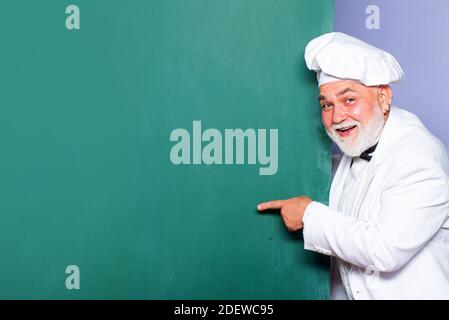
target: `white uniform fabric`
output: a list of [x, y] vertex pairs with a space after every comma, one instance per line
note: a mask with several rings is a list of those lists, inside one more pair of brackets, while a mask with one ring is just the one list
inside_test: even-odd
[[[339, 202], [337, 207], [339, 212], [349, 216], [352, 210], [353, 205], [355, 201], [355, 197], [357, 189], [361, 187], [360, 184], [361, 178], [365, 172], [367, 167], [368, 161], [364, 160], [360, 158], [353, 158], [353, 163], [349, 170], [348, 174], [343, 185], [342, 195]], [[336, 262], [340, 274], [347, 298], [352, 300], [353, 296], [352, 291], [350, 287], [348, 276], [350, 269], [350, 264], [338, 258]]]
[[367, 86], [385, 85], [394, 82], [398, 82], [403, 79], [404, 75], [403, 71], [396, 59], [389, 53], [383, 50], [379, 49], [360, 40], [340, 32], [333, 32], [324, 34], [311, 40], [307, 45], [305, 49], [305, 60], [308, 68], [316, 72], [319, 86], [328, 82], [344, 79], [358, 81]]
[[[303, 219], [305, 249], [333, 256], [331, 260], [331, 299], [353, 298], [358, 299], [449, 299], [449, 160], [445, 147], [429, 132], [414, 114], [393, 106], [371, 160], [356, 175], [357, 182], [352, 185], [348, 177], [351, 173], [351, 158], [345, 155], [342, 158], [331, 186], [329, 207], [314, 201], [308, 206]], [[338, 260], [346, 261], [343, 270], [343, 279], [338, 273]], [[351, 190], [344, 191], [345, 180]]]

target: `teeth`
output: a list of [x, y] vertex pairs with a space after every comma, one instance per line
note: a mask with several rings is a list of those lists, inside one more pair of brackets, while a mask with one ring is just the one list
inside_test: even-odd
[[350, 126], [346, 127], [339, 128], [336, 130], [347, 130], [356, 126]]

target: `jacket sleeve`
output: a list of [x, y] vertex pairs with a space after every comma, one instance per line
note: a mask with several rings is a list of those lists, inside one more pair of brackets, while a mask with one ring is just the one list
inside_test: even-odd
[[427, 156], [420, 156], [408, 160], [406, 164], [399, 164], [393, 167], [381, 195], [381, 208], [377, 219], [369, 221], [347, 216], [318, 202], [313, 202], [307, 207], [303, 220], [305, 249], [335, 256], [360, 267], [386, 272], [397, 270], [408, 262], [438, 231], [449, 216], [449, 183], [448, 174], [439, 162]]

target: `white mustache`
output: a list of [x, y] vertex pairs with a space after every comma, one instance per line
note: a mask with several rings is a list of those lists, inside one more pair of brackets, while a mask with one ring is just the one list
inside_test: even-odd
[[356, 121], [346, 121], [348, 122], [333, 125], [332, 129], [333, 128], [335, 130], [344, 128], [348, 128], [353, 126], [357, 126], [357, 128], [360, 124], [360, 122]]

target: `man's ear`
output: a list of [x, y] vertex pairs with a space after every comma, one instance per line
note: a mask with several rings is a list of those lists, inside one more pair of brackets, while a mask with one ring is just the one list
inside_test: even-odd
[[381, 85], [380, 87], [379, 85], [378, 96], [378, 101], [381, 107], [381, 109], [384, 115], [387, 115], [390, 110], [392, 101], [392, 90], [390, 86], [388, 85]]

